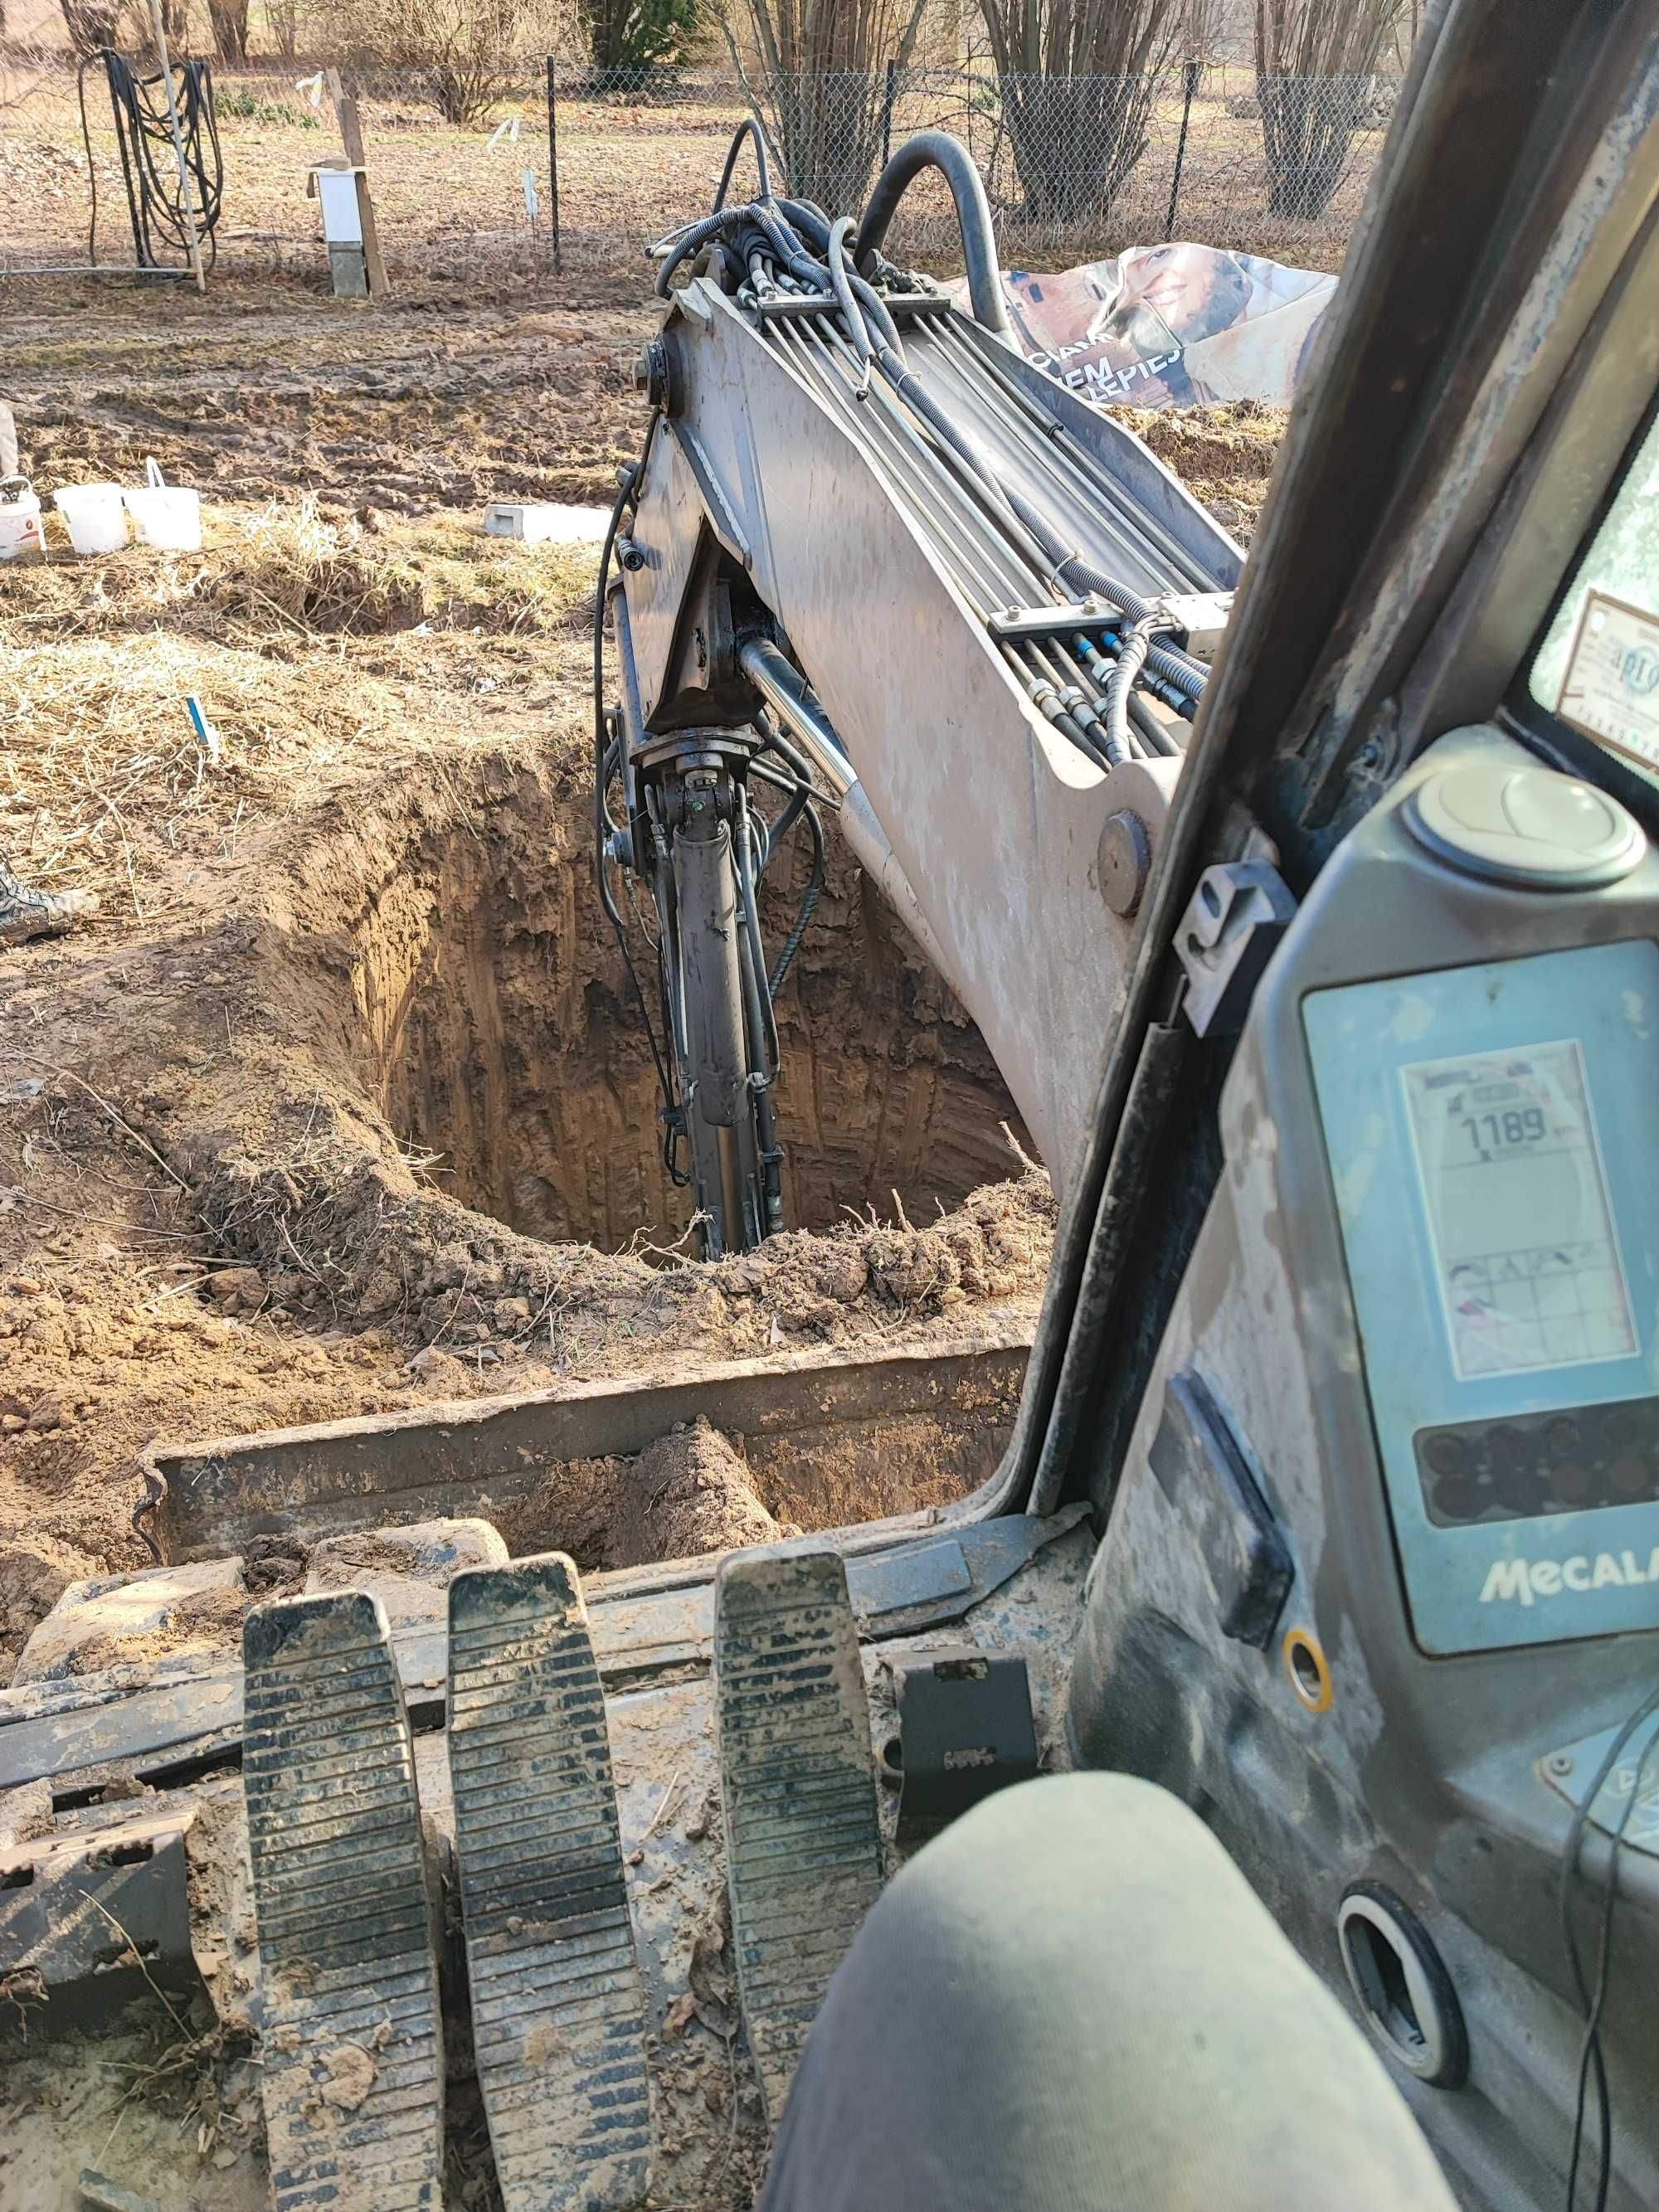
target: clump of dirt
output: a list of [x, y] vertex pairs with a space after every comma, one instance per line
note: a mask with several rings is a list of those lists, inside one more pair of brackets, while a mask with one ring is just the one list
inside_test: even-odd
[[1261, 515], [1279, 447], [1289, 420], [1288, 411], [1251, 400], [1182, 409], [1148, 410], [1121, 406], [1107, 410], [1143, 441], [1242, 544], [1249, 545]]
[[727, 1438], [701, 1417], [690, 1425], [680, 1425], [633, 1458], [555, 1463], [535, 1491], [499, 1518], [514, 1551], [553, 1547], [568, 1551], [584, 1572], [658, 1563], [776, 1540], [801, 1533], [797, 1524], [778, 1521], [764, 1503], [750, 1468]]
[[[15, 1655], [33, 1628], [72, 1583], [94, 1571], [93, 1555], [40, 1528], [22, 1528], [7, 1531], [0, 1540], [0, 1653]], [[15, 1414], [7, 1418], [19, 1427], [21, 1424]]]

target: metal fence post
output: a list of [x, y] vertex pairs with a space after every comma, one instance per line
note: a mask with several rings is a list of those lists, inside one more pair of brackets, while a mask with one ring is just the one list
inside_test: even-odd
[[550, 216], [552, 265], [556, 274], [561, 272], [561, 223], [557, 154], [556, 57], [550, 52], [545, 58], [546, 86], [546, 106], [549, 136]]
[[1185, 83], [1182, 116], [1176, 155], [1164, 237], [1167, 242], [1174, 238], [1185, 152], [1188, 141], [1191, 109], [1200, 78], [1200, 64], [1197, 59], [1188, 59], [1184, 67]]
[[890, 138], [896, 88], [897, 64], [896, 59], [890, 58], [885, 64], [885, 84], [883, 109], [882, 136], [882, 167], [885, 167], [890, 155]]

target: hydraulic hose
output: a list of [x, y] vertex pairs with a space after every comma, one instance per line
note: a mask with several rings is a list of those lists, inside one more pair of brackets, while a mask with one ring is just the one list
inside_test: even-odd
[[729, 227], [736, 211], [723, 210], [693, 224], [679, 234], [659, 266], [655, 283], [656, 295], [665, 299], [669, 296], [672, 278], [682, 263]]
[[[1153, 612], [1149, 604], [1120, 583], [1109, 578], [1075, 554], [1061, 564], [1069, 577], [1076, 580], [1079, 587], [1107, 599], [1133, 623], [1146, 622]], [[1209, 672], [1177, 647], [1152, 641], [1146, 655], [1146, 665], [1194, 698], [1201, 696]], [[1025, 509], [1025, 518], [1040, 535], [1051, 536], [1031, 509]]]
[[850, 341], [860, 361], [864, 380], [857, 392], [859, 398], [866, 397], [875, 356], [863, 315], [854, 295], [845, 255], [845, 243], [854, 227], [852, 218], [842, 216], [831, 229], [828, 247], [830, 272], [836, 297], [840, 304]]
[[1129, 742], [1128, 705], [1134, 681], [1146, 661], [1151, 641], [1150, 617], [1129, 628], [1121, 639], [1119, 653], [1107, 681], [1105, 705], [1108, 744], [1121, 743], [1127, 756]]
[[763, 129], [757, 117], [752, 113], [744, 117], [735, 132], [726, 156], [714, 204], [714, 211], [722, 210], [744, 138], [752, 140], [759, 179], [759, 197], [763, 202], [773, 199], [773, 188], [769, 155]]
[[[594, 719], [594, 821], [596, 877], [601, 903], [612, 927], [644, 1029], [665, 1109], [672, 1109], [674, 1096], [667, 1069], [627, 939], [625, 926], [607, 878], [607, 838], [611, 824], [606, 803], [606, 763], [609, 751], [604, 701], [604, 635], [606, 595], [611, 557], [625, 509], [635, 493], [644, 460], [623, 469], [602, 548], [594, 603], [592, 671]], [[673, 1166], [670, 1148], [672, 1138], [665, 1136], [664, 1164], [672, 1178], [682, 1183], [684, 1179]]]
[[827, 253], [831, 227], [830, 216], [816, 204], [785, 195], [777, 199], [776, 205], [791, 225], [819, 254]]
[[975, 319], [1012, 346], [1018, 343], [1005, 301], [989, 206], [982, 179], [967, 148], [951, 133], [932, 130], [912, 137], [891, 156], [876, 180], [858, 228], [859, 266], [866, 278], [876, 273], [878, 254], [905, 191], [921, 171], [931, 167], [943, 173], [951, 194], [962, 237], [971, 304]]
[[825, 881], [825, 843], [822, 823], [815, 805], [808, 801], [804, 811], [814, 848], [811, 872], [793, 925], [783, 945], [768, 981], [770, 997], [775, 1002], [815, 914]]
[[769, 1086], [776, 1080], [781, 1067], [781, 1054], [774, 1007], [766, 983], [767, 973], [759, 928], [756, 833], [747, 808], [740, 798], [741, 811], [732, 847], [743, 909], [742, 924], [749, 959], [744, 969], [744, 984], [750, 1020], [765, 1059], [765, 1083]]

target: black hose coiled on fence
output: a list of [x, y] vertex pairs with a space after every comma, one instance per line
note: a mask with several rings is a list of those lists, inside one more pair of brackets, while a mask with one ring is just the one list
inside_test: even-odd
[[[88, 258], [95, 261], [96, 187], [85, 117], [84, 72], [93, 59], [101, 58], [108, 83], [137, 263], [143, 268], [161, 268], [164, 255], [191, 258], [191, 229], [161, 73], [141, 78], [125, 58], [107, 46], [82, 61], [77, 88], [94, 194]], [[216, 125], [210, 65], [204, 59], [172, 64], [190, 199], [194, 203], [196, 233], [206, 269], [216, 259], [216, 229], [222, 205], [223, 161]]]

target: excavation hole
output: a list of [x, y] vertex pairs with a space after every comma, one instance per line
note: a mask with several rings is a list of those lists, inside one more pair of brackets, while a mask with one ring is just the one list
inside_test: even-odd
[[[690, 1203], [665, 1170], [658, 1091], [646, 1037], [592, 879], [590, 795], [579, 782], [556, 788], [523, 771], [483, 819], [422, 838], [374, 891], [358, 932], [352, 971], [362, 1055], [386, 1119], [453, 1196], [529, 1237], [622, 1249], [640, 1234], [672, 1243], [689, 1219]], [[1020, 1171], [1003, 1126], [1030, 1146], [981, 1035], [851, 859], [833, 838], [827, 890], [777, 1005], [784, 1069], [778, 1100], [788, 1224], [821, 1231], [855, 1214], [921, 1226], [980, 1187]], [[773, 863], [763, 898], [769, 957], [787, 933], [807, 872], [805, 854], [786, 851]], [[636, 923], [633, 953], [655, 1010], [654, 957]]]

